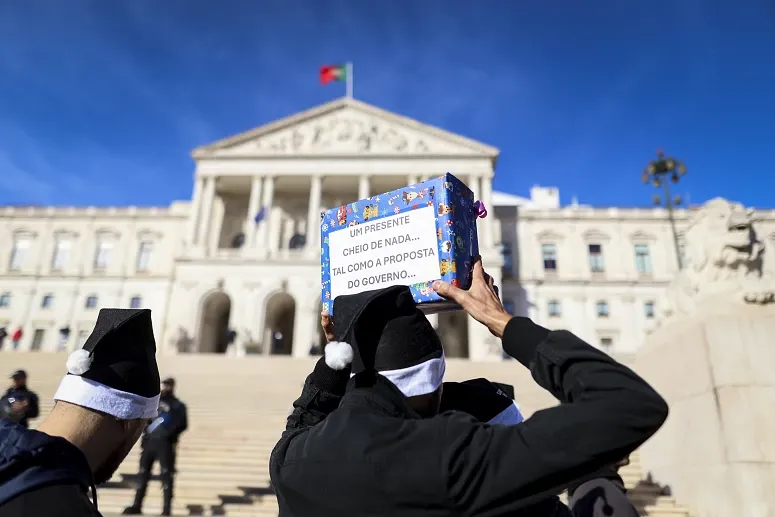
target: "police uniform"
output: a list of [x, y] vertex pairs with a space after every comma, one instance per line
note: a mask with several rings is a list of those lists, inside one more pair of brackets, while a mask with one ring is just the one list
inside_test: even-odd
[[[39, 413], [39, 403], [37, 395], [26, 387], [26, 385], [9, 388], [4, 394], [0, 400], [0, 417], [8, 418], [12, 420], [25, 428], [28, 428], [28, 420], [38, 417]], [[21, 412], [13, 410], [13, 404], [18, 402], [27, 402], [27, 407]], [[20, 369], [12, 374], [12, 378], [20, 376], [26, 377], [26, 373]]]
[[[172, 394], [162, 394], [159, 403], [159, 416], [150, 423], [145, 429], [141, 444], [142, 449], [139, 472], [140, 483], [136, 492], [134, 503], [124, 511], [124, 515], [140, 515], [141, 509], [154, 463], [159, 460], [163, 493], [163, 508], [162, 515], [171, 515], [176, 457], [176, 448], [180, 434], [187, 429], [187, 410], [185, 405]], [[175, 384], [170, 378], [165, 383]]]

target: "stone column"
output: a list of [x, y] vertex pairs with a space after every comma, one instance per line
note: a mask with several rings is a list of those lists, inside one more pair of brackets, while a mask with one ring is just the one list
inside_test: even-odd
[[200, 177], [196, 177], [194, 187], [190, 211], [189, 212], [189, 216], [187, 238], [187, 245], [189, 248], [195, 246], [197, 243], [197, 232], [200, 219], [199, 216], [201, 212], [202, 200], [202, 193], [204, 181], [204, 178]]
[[359, 200], [367, 198], [370, 196], [370, 178], [364, 175], [359, 178], [359, 183], [358, 198]]
[[467, 186], [472, 190], [476, 200], [481, 198], [480, 177], [473, 175], [468, 178], [467, 182]]
[[206, 177], [205, 182], [203, 196], [202, 216], [200, 221], [198, 231], [197, 246], [204, 248], [206, 248], [209, 242], [208, 238], [211, 225], [212, 212], [215, 196], [215, 187], [216, 177]]
[[322, 177], [314, 174], [311, 178], [311, 185], [308, 209], [308, 214], [306, 226], [306, 250], [310, 252], [316, 252], [319, 246], [320, 234], [320, 219], [322, 187]]
[[249, 200], [248, 211], [246, 215], [245, 234], [247, 248], [254, 248], [256, 243], [256, 235], [257, 225], [255, 218], [260, 208], [260, 203], [262, 191], [262, 180], [260, 176], [254, 176], [251, 181], [251, 191]]
[[316, 298], [311, 298], [305, 290], [303, 298], [298, 298], [296, 303], [294, 323], [292, 350], [292, 357], [299, 358], [309, 357], [311, 346], [317, 341], [317, 334], [313, 333], [313, 329], [309, 324], [311, 318], [314, 321], [319, 321], [320, 315], [314, 316], [316, 308], [312, 302]]
[[259, 223], [258, 236], [258, 245], [264, 247], [265, 255], [270, 249], [276, 249], [276, 244], [269, 243], [270, 233], [270, 228], [274, 190], [274, 176], [268, 176], [263, 179], [262, 200], [262, 207], [264, 211], [264, 219]]
[[487, 247], [490, 248], [494, 247], [495, 243], [493, 227], [494, 209], [491, 202], [492, 194], [492, 178], [488, 177], [483, 177], [481, 180], [481, 189], [480, 200], [485, 203], [485, 206], [491, 213], [485, 218], [481, 220], [484, 233], [484, 242]]

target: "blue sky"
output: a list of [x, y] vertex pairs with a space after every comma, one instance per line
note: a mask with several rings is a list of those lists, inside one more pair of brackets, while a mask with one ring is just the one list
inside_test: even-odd
[[343, 85], [319, 86], [317, 75], [320, 64], [354, 61], [356, 98], [499, 147], [502, 151], [494, 187], [524, 196], [533, 184], [559, 187], [565, 204], [575, 194], [581, 202], [602, 206], [650, 205], [652, 189], [641, 184], [640, 171], [659, 147], [684, 159], [690, 172], [677, 188], [695, 203], [720, 195], [755, 206], [775, 207], [775, 4], [762, 0], [571, 1], [485, 0], [478, 2], [415, 0], [260, 0], [6, 0], [0, 3], [0, 204], [161, 205], [191, 196], [193, 165], [188, 152], [194, 147], [343, 96]]

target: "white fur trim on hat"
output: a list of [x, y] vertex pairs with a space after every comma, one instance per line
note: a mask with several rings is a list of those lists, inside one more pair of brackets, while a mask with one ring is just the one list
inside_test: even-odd
[[78, 375], [66, 375], [61, 382], [54, 397], [54, 401], [63, 401], [111, 415], [121, 420], [148, 419], [158, 417], [159, 395], [149, 398], [115, 389]]
[[491, 419], [488, 423], [493, 424], [512, 425], [516, 425], [524, 421], [524, 418], [516, 403], [513, 403], [500, 413]]
[[93, 358], [89, 352], [83, 349], [79, 349], [70, 354], [66, 362], [67, 371], [71, 374], [80, 376], [88, 371], [91, 365]]
[[351, 345], [345, 342], [332, 341], [326, 345], [324, 351], [326, 364], [331, 368], [335, 370], [342, 370], [352, 363], [354, 355], [353, 349]]
[[443, 381], [446, 366], [445, 355], [440, 357], [431, 359], [417, 365], [401, 369], [385, 371], [379, 371], [378, 373], [390, 380], [406, 397], [410, 397], [429, 394], [434, 392], [439, 389]]

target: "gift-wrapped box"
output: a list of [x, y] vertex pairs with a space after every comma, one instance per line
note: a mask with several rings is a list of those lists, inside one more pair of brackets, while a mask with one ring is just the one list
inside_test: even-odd
[[424, 312], [433, 313], [460, 308], [455, 304], [444, 300], [430, 287], [435, 280], [441, 279], [463, 289], [470, 287], [473, 259], [479, 255], [476, 219], [483, 216], [483, 205], [474, 199], [472, 191], [451, 173], [443, 176], [328, 210], [321, 215], [321, 265], [323, 310], [332, 313], [333, 301], [337, 296], [398, 285], [409, 285], [415, 301]]

